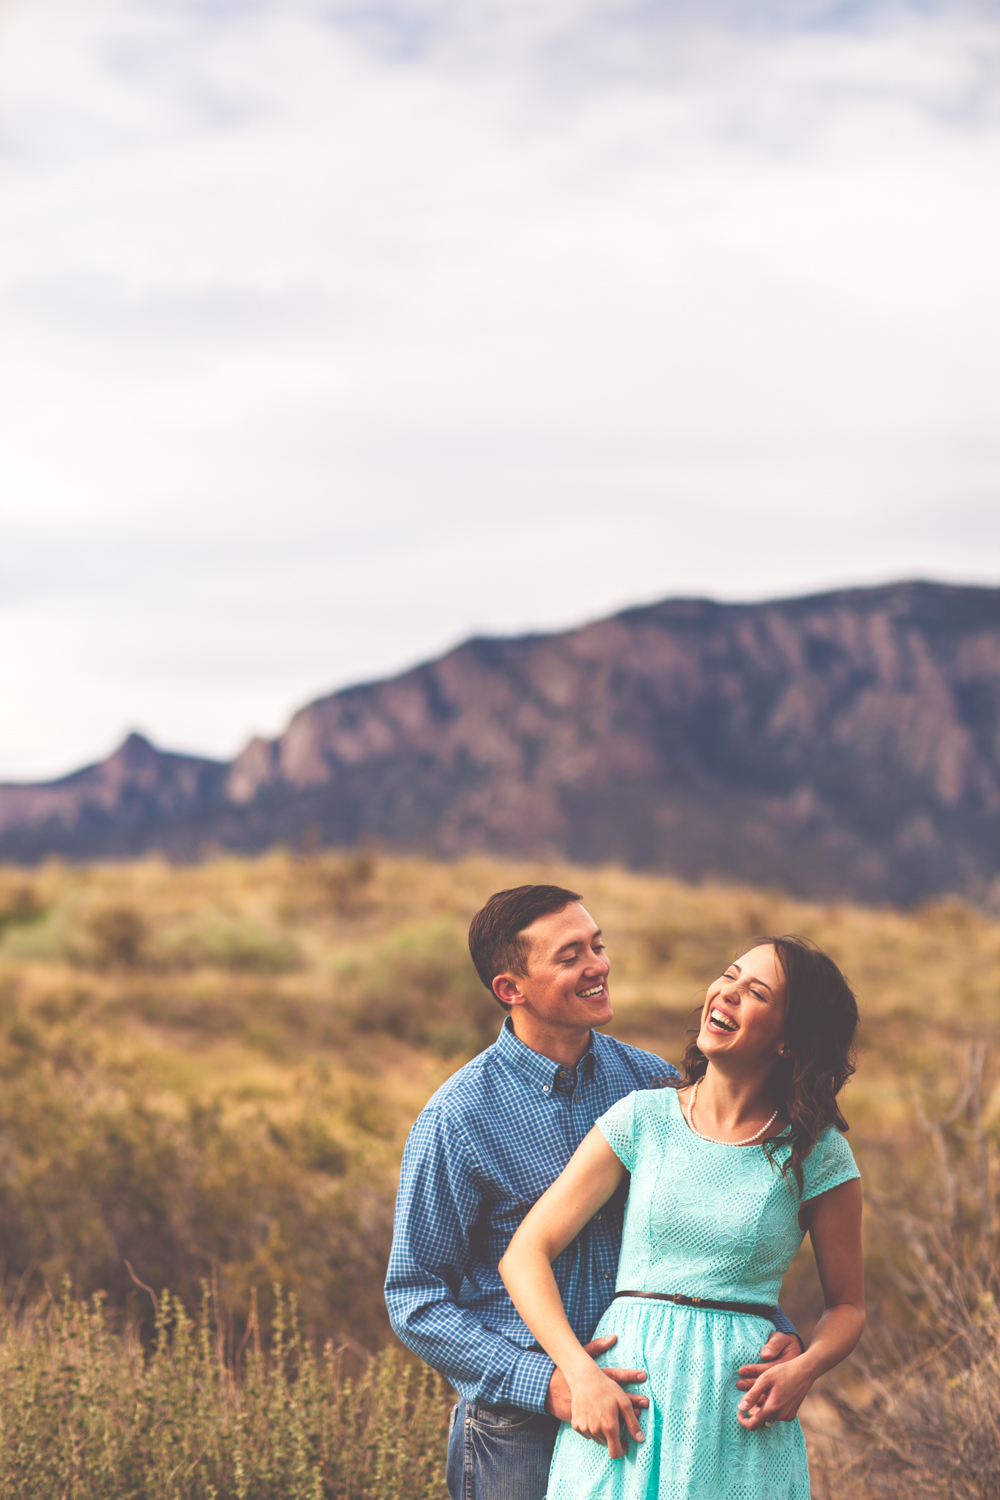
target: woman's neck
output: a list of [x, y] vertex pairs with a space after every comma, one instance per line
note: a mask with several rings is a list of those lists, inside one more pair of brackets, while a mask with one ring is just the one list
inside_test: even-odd
[[696, 1109], [698, 1118], [696, 1123], [703, 1132], [723, 1137], [745, 1135], [748, 1129], [765, 1121], [774, 1111], [776, 1103], [767, 1077], [729, 1075], [709, 1061], [706, 1073], [698, 1085]]

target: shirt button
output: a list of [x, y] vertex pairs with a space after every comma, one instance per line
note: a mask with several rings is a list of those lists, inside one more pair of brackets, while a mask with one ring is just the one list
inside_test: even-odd
[[599, 1213], [598, 1213], [594, 1215], [595, 1221], [600, 1221], [602, 1217], [603, 1216]]
[[607, 1281], [611, 1280], [611, 1273], [604, 1273], [603, 1279]]
[[573, 1102], [579, 1102], [579, 1095], [574, 1093], [573, 1098]]
[[550, 1086], [548, 1085], [543, 1085], [542, 1087], [542, 1091], [545, 1092], [549, 1092], [550, 1090]]

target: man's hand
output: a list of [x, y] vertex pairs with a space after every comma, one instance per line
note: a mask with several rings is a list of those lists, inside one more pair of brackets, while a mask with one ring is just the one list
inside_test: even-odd
[[[556, 1367], [550, 1380], [545, 1405], [545, 1411], [563, 1421], [572, 1421], [572, 1399], [569, 1385], [562, 1371]], [[602, 1367], [602, 1373], [620, 1385], [644, 1382], [648, 1378], [645, 1371]], [[612, 1335], [596, 1339], [583, 1346], [586, 1353], [595, 1358], [616, 1343], [617, 1335]], [[626, 1392], [634, 1412], [648, 1407], [650, 1401], [644, 1396]]]
[[742, 1391], [749, 1390], [760, 1375], [770, 1368], [798, 1357], [802, 1351], [798, 1340], [795, 1335], [775, 1330], [770, 1336], [763, 1348], [760, 1356], [762, 1363], [741, 1367], [738, 1373], [737, 1388]]

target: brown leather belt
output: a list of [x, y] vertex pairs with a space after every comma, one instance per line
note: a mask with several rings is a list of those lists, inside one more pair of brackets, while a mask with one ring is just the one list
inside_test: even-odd
[[729, 1312], [762, 1317], [770, 1320], [774, 1311], [771, 1305], [717, 1301], [709, 1299], [676, 1294], [626, 1290], [614, 1293], [615, 1299], [625, 1297], [657, 1300], [669, 1302], [679, 1306], [709, 1310]]

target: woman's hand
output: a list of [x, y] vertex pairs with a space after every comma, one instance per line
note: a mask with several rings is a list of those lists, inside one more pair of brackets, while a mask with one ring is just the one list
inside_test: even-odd
[[777, 1421], [791, 1422], [796, 1416], [802, 1402], [817, 1377], [812, 1362], [803, 1355], [799, 1356], [767, 1368], [760, 1374], [740, 1401], [737, 1411], [737, 1420], [745, 1429], [754, 1430], [771, 1425]]
[[569, 1377], [572, 1402], [571, 1424], [574, 1430], [582, 1435], [607, 1446], [610, 1458], [614, 1459], [623, 1457], [625, 1452], [620, 1433], [623, 1422], [633, 1440], [643, 1442], [644, 1436], [629, 1395], [591, 1360], [587, 1369], [586, 1365]]

